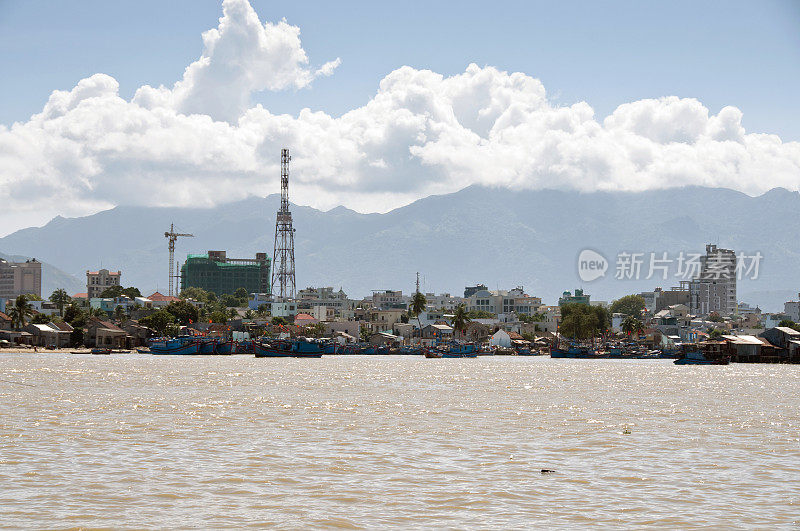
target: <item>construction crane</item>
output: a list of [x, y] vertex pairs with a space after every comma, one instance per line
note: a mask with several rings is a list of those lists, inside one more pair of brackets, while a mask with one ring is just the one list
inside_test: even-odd
[[174, 230], [174, 224], [171, 224], [169, 232], [165, 232], [164, 235], [168, 239], [169, 257], [169, 296], [177, 296], [177, 289], [174, 290], [174, 278], [178, 277], [177, 270], [175, 276], [173, 276], [173, 269], [174, 257], [175, 243], [178, 237], [194, 237], [193, 234], [176, 233]]

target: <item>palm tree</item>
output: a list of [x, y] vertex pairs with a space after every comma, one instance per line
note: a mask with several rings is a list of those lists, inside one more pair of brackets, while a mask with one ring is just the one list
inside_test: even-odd
[[120, 305], [116, 305], [114, 312], [114, 316], [117, 321], [122, 322], [126, 319], [126, 314], [124, 308]]
[[58, 306], [61, 318], [64, 314], [64, 309], [65, 305], [70, 304], [71, 298], [63, 288], [59, 288], [50, 295], [49, 300]]
[[627, 316], [624, 320], [622, 324], [622, 331], [629, 335], [634, 333], [639, 334], [643, 329], [642, 322], [638, 319], [632, 316]]
[[425, 295], [418, 291], [416, 291], [412, 298], [409, 309], [410, 314], [416, 317], [417, 319], [420, 331], [420, 338], [421, 336], [421, 321], [419, 317], [422, 312], [425, 311], [427, 302]]
[[25, 324], [25, 319], [28, 317], [33, 315], [34, 311], [25, 295], [19, 295], [16, 299], [14, 304], [9, 311], [9, 317], [11, 317], [12, 321], [18, 331]]
[[471, 319], [467, 316], [467, 312], [464, 304], [459, 304], [455, 312], [453, 319], [453, 325], [454, 333], [456, 334], [460, 331], [465, 331], [467, 324]]

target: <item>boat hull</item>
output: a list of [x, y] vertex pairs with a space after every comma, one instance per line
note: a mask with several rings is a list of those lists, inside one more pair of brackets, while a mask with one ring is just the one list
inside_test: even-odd
[[157, 355], [196, 355], [200, 353], [201, 344], [198, 341], [193, 343], [187, 343], [180, 345], [174, 345], [176, 346], [168, 345], [163, 346], [157, 345], [151, 345], [150, 350], [151, 353]]

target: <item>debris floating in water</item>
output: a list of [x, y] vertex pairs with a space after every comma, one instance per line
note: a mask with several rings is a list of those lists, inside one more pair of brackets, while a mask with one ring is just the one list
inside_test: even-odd
[[551, 474], [556, 472], [555, 470], [549, 469], [541, 469], [541, 474]]

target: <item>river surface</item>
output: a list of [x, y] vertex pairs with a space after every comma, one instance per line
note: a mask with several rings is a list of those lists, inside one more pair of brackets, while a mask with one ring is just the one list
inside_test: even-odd
[[430, 359], [402, 356], [327, 356], [320, 359], [258, 359], [248, 356], [169, 357], [126, 355], [0, 354], [0, 526], [11, 528], [168, 528], [315, 527], [370, 528], [689, 527], [800, 528], [800, 365], [675, 366], [668, 360], [554, 360], [542, 357], [483, 357], [476, 359]]

